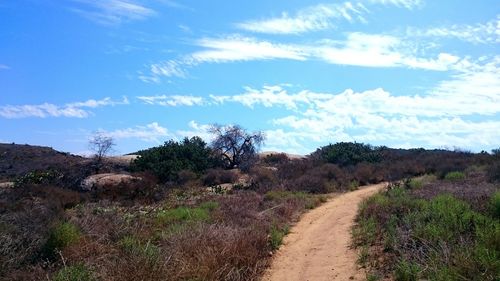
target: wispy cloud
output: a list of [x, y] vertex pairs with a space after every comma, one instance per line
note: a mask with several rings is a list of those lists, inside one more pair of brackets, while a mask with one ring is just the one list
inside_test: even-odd
[[113, 130], [114, 131], [108, 131], [100, 130], [105, 134], [116, 139], [139, 139], [144, 141], [151, 142], [159, 143], [163, 140], [169, 137], [170, 135], [167, 128], [163, 127], [156, 122], [154, 122], [143, 126], [137, 126], [129, 128]]
[[412, 46], [395, 36], [375, 34], [353, 33], [348, 33], [346, 40], [340, 41], [325, 41], [321, 44], [309, 48], [313, 56], [332, 64], [348, 65], [370, 67], [403, 67], [432, 70], [441, 71], [448, 70], [450, 66], [458, 62], [459, 58], [450, 54], [442, 53], [434, 58], [428, 58], [418, 57]]
[[136, 97], [140, 100], [147, 104], [153, 105], [170, 106], [188, 106], [203, 105], [205, 100], [201, 97], [192, 96], [184, 95], [169, 95], [171, 96], [163, 95], [157, 95], [155, 96], [142, 96]]
[[496, 16], [498, 17], [485, 23], [479, 23], [468, 25], [466, 24], [436, 27], [426, 29], [414, 28], [407, 28], [407, 36], [418, 37], [450, 38], [453, 38], [464, 41], [477, 44], [493, 44], [500, 43], [500, 16]]
[[0, 70], [8, 70], [11, 68], [9, 66], [4, 64], [0, 64]]
[[[340, 93], [318, 92], [307, 90], [293, 91], [293, 87], [277, 85], [273, 86], [265, 86], [260, 89], [246, 87], [244, 93], [233, 95], [211, 95], [204, 105], [217, 104], [238, 103], [252, 109], [259, 106], [269, 108], [281, 107], [289, 111], [283, 116], [269, 120], [276, 128], [267, 130], [268, 141], [266, 145], [268, 149], [285, 149], [289, 152], [306, 153], [312, 142], [320, 144], [330, 141], [358, 141], [410, 146], [440, 147], [445, 146], [458, 146], [466, 148], [481, 147], [492, 148], [498, 144], [500, 121], [500, 56], [475, 61], [461, 61], [452, 70], [454, 74], [447, 79], [438, 83], [431, 89], [419, 95], [402, 95], [389, 92], [381, 88], [359, 92], [348, 89]], [[194, 122], [191, 127], [196, 129], [185, 131], [183, 135], [194, 135], [203, 133], [204, 127]]]
[[254, 38], [237, 35], [218, 38], [204, 38], [197, 41], [197, 45], [206, 49], [192, 54], [185, 60], [189, 63], [196, 64], [206, 62], [213, 62], [215, 63], [224, 62], [259, 60], [281, 59], [302, 60], [306, 60], [306, 55], [301, 48], [285, 44], [277, 44], [266, 41], [261, 41]]
[[34, 105], [8, 105], [0, 106], [0, 117], [11, 119], [17, 118], [38, 117], [38, 118], [57, 117], [86, 118], [93, 113], [86, 108], [94, 108], [106, 106], [111, 106], [129, 104], [128, 98], [124, 97], [122, 101], [115, 101], [108, 97], [100, 100], [96, 100], [92, 99], [82, 102], [69, 103], [64, 105], [57, 105], [49, 103], [46, 103]]
[[112, 25], [121, 24], [119, 23], [137, 20], [141, 20], [147, 18], [156, 14], [156, 12], [152, 9], [142, 5], [132, 0], [72, 0], [82, 5], [70, 9], [75, 12], [99, 24]]
[[421, 6], [423, 1], [419, 0], [369, 0], [365, 1], [335, 3], [333, 4], [327, 3], [306, 7], [298, 11], [293, 16], [287, 12], [283, 12], [281, 16], [264, 19], [252, 20], [241, 22], [236, 24], [237, 27], [244, 30], [258, 33], [277, 34], [297, 34], [334, 28], [337, 22], [342, 20], [350, 22], [367, 22], [363, 15], [370, 12], [366, 5], [392, 5], [409, 9]]
[[331, 28], [334, 26], [332, 20], [335, 19], [343, 19], [351, 22], [358, 19], [363, 21], [362, 14], [367, 11], [367, 10], [363, 4], [359, 3], [353, 5], [350, 1], [338, 4], [322, 4], [305, 8], [305, 9], [298, 11], [296, 15], [291, 16], [287, 13], [283, 13], [281, 17], [259, 20], [253, 20], [235, 24], [237, 27], [249, 31], [260, 33], [283, 34], [297, 34], [306, 32], [315, 31]]
[[246, 37], [239, 35], [234, 35], [216, 38], [204, 38], [196, 42], [196, 45], [203, 49], [176, 60], [171, 60], [151, 65], [148, 74], [140, 74], [139, 79], [148, 82], [160, 82], [162, 77], [187, 77], [187, 69], [203, 63], [226, 63], [242, 61], [263, 60], [293, 60], [297, 61], [318, 60], [332, 64], [368, 67], [401, 67], [441, 71], [447, 71], [460, 61], [459, 57], [446, 53], [440, 53], [433, 56], [418, 57], [418, 48], [410, 42], [395, 36], [379, 34], [369, 34], [354, 32], [347, 33], [345, 38], [341, 40], [322, 40], [308, 44], [286, 44], [276, 43], [251, 37]]
[[368, 0], [369, 3], [375, 4], [390, 5], [394, 5], [399, 7], [403, 7], [408, 9], [412, 9], [417, 7], [421, 7], [424, 3], [424, 1], [422, 0]]

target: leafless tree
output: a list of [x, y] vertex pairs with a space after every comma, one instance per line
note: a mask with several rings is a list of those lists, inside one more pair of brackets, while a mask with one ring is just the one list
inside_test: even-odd
[[89, 140], [89, 149], [96, 154], [94, 154], [95, 162], [98, 171], [102, 165], [104, 157], [113, 151], [113, 147], [116, 145], [112, 137], [108, 136], [101, 132], [95, 132]]
[[214, 138], [211, 145], [214, 150], [218, 153], [227, 168], [235, 168], [248, 169], [253, 163], [257, 157], [257, 151], [263, 143], [265, 138], [264, 134], [261, 131], [250, 133], [238, 125], [234, 125], [224, 126], [215, 124], [211, 126], [210, 133], [213, 134]]

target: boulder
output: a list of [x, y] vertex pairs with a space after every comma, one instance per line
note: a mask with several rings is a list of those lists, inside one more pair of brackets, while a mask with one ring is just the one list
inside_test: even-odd
[[142, 178], [132, 176], [128, 174], [102, 173], [104, 174], [98, 174], [92, 175], [86, 178], [81, 182], [80, 186], [82, 191], [90, 191], [98, 189], [117, 187], [121, 185], [125, 185], [135, 183], [142, 180]]

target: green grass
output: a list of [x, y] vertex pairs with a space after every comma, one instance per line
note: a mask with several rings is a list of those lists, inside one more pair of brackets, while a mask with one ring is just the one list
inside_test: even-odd
[[498, 219], [500, 219], [500, 191], [496, 191], [498, 192], [495, 192], [490, 201], [490, 209], [493, 216], [494, 217]]
[[70, 245], [76, 242], [81, 238], [81, 234], [78, 228], [74, 225], [68, 222], [62, 222], [50, 230], [49, 237], [44, 247], [44, 251], [45, 255], [49, 256], [53, 256], [59, 250], [61, 250]]
[[276, 201], [290, 199], [306, 199], [312, 196], [304, 192], [284, 191], [269, 191], [265, 194], [264, 199], [267, 200], [272, 201]]
[[455, 171], [454, 172], [450, 172], [445, 175], [444, 178], [445, 180], [450, 181], [460, 181], [465, 179], [465, 174], [463, 172]]
[[[388, 266], [393, 270], [395, 279], [405, 281], [417, 280], [421, 278], [429, 280], [499, 280], [500, 272], [500, 221], [498, 217], [498, 212], [500, 204], [500, 192], [494, 193], [489, 201], [490, 208], [483, 213], [473, 210], [468, 203], [447, 194], [438, 195], [430, 200], [425, 200], [413, 198], [410, 192], [399, 187], [390, 191], [373, 196], [361, 204], [357, 220], [357, 225], [353, 230], [353, 236], [355, 243], [360, 249], [359, 262], [365, 262], [371, 259], [375, 259], [386, 252], [391, 252], [394, 259]], [[369, 248], [373, 245], [383, 245], [383, 252], [376, 247]], [[371, 249], [367, 254], [366, 248]]]
[[118, 243], [123, 250], [127, 253], [133, 256], [139, 256], [143, 257], [152, 262], [157, 261], [160, 256], [160, 251], [158, 247], [151, 243], [151, 241], [143, 242], [133, 236], [128, 235], [123, 237]]
[[63, 268], [56, 273], [52, 279], [52, 281], [90, 281], [95, 280], [92, 275], [91, 271], [88, 270], [85, 266], [80, 264], [81, 265], [77, 265], [69, 266]]
[[417, 264], [409, 262], [403, 260], [399, 262], [396, 266], [395, 273], [395, 280], [398, 281], [415, 281], [419, 280], [420, 273], [421, 269], [420, 268]]
[[192, 208], [188, 207], [179, 207], [172, 209], [159, 211], [156, 216], [156, 222], [159, 224], [164, 225], [172, 223], [185, 223], [201, 221], [207, 221], [210, 217], [210, 211], [207, 205], [204, 207], [196, 207]]
[[283, 241], [283, 239], [289, 232], [289, 226], [287, 225], [281, 228], [277, 227], [273, 225], [271, 228], [270, 233], [270, 238], [269, 242], [272, 249], [273, 250], [277, 250], [281, 245]]

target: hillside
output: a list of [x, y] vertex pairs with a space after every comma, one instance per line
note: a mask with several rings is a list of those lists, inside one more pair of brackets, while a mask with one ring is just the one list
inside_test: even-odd
[[67, 171], [71, 169], [71, 167], [80, 165], [88, 160], [80, 156], [73, 155], [68, 153], [60, 152], [50, 147], [37, 146], [31, 145], [10, 144], [0, 143], [0, 180], [9, 180], [24, 175], [29, 172], [40, 170], [58, 170]]

